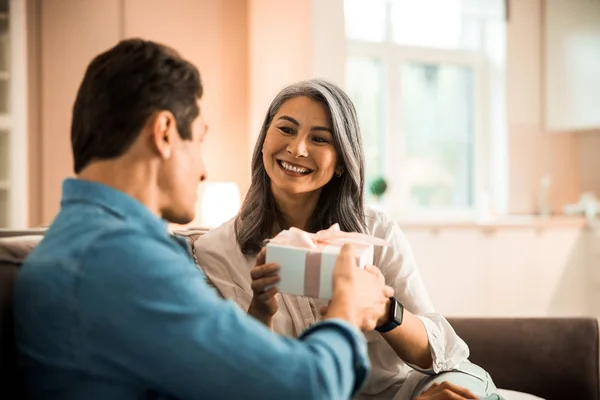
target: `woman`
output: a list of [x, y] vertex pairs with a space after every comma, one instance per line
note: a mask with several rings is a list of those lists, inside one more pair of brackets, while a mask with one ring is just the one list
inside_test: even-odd
[[[296, 336], [320, 318], [319, 310], [326, 305], [325, 301], [303, 297], [279, 294], [274, 286], [279, 280], [278, 265], [264, 265], [263, 241], [274, 236], [283, 229], [296, 227], [313, 233], [338, 222], [342, 231], [362, 232], [387, 240], [390, 246], [376, 249], [373, 263], [382, 270], [388, 285], [394, 287], [397, 303], [389, 306], [405, 307], [401, 325], [394, 324], [386, 314], [380, 317], [380, 330], [366, 333], [373, 370], [370, 379], [357, 398], [408, 399], [425, 390], [433, 381], [452, 380], [461, 386], [465, 386], [479, 396], [490, 395], [495, 388], [486, 372], [467, 362], [468, 348], [444, 318], [435, 312], [421, 279], [409, 245], [397, 225], [382, 212], [364, 208], [364, 159], [362, 142], [355, 110], [348, 96], [337, 86], [323, 80], [310, 80], [288, 86], [277, 95], [267, 113], [254, 152], [252, 163], [252, 183], [237, 217], [199, 238], [195, 243], [195, 254], [206, 275], [224, 297], [233, 299], [251, 315], [278, 333]], [[461, 393], [466, 398], [474, 398], [471, 392], [450, 385], [456, 393]], [[456, 369], [463, 371], [424, 379], [428, 375]]]

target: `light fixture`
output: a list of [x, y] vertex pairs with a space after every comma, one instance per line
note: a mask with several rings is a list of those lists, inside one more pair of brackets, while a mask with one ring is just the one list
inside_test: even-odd
[[240, 193], [239, 186], [234, 182], [206, 182], [199, 185], [199, 199], [197, 209], [200, 227], [205, 228], [213, 228], [222, 224], [235, 216], [238, 212], [240, 208]]

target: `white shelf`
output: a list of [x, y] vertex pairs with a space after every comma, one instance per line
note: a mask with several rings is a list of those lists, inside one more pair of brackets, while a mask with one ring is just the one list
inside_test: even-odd
[[8, 181], [0, 180], [0, 190], [9, 190], [10, 188], [10, 183]]
[[0, 80], [9, 80], [10, 76], [9, 72], [7, 71], [0, 71]]

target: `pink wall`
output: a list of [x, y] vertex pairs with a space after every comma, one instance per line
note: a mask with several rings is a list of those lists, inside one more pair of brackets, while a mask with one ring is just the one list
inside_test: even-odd
[[[72, 174], [72, 159], [70, 149], [70, 114], [76, 91], [87, 65], [96, 54], [111, 47], [124, 37], [138, 36], [163, 42], [175, 48], [199, 67], [205, 84], [205, 96], [203, 109], [210, 126], [205, 153], [210, 179], [236, 181], [242, 189], [248, 185], [249, 175], [240, 165], [248, 166], [247, 101], [248, 90], [247, 22], [246, 0], [229, 0], [225, 2], [209, 0], [177, 0], [177, 8], [168, 0], [49, 0], [38, 3], [41, 30], [32, 29], [32, 49], [39, 45], [39, 54], [32, 54], [32, 61], [41, 66], [38, 82], [35, 67], [30, 67], [30, 85], [37, 87], [41, 100], [39, 115], [33, 111], [30, 124], [39, 126], [40, 147], [31, 147], [32, 158], [40, 162], [31, 162], [33, 179], [31, 186], [32, 209], [30, 219], [32, 225], [50, 222], [58, 210], [62, 180]], [[37, 138], [38, 132], [32, 130], [31, 136], [32, 142]], [[38, 213], [34, 205], [41, 209]]]
[[307, 79], [311, 77], [312, 60], [311, 35], [311, 0], [296, 0], [292, 1], [270, 0], [248, 0], [249, 95], [249, 124], [250, 132], [247, 139], [250, 151], [252, 150], [266, 111], [274, 96], [286, 85], [302, 79]]
[[[165, 43], [175, 48], [199, 68], [203, 81], [205, 92], [202, 111], [209, 125], [209, 132], [204, 153], [209, 179], [219, 181], [236, 181], [243, 190], [250, 180], [246, 169], [238, 166], [249, 164], [247, 148], [247, 97], [248, 93], [247, 74], [248, 70], [246, 0], [215, 1], [209, 0], [178, 0], [175, 8], [172, 1], [160, 0], [127, 0], [125, 4], [124, 19], [124, 37], [141, 37]], [[164, 18], [169, 15], [169, 24]]]
[[70, 144], [70, 130], [71, 110], [77, 89], [87, 65], [97, 53], [115, 44], [120, 39], [120, 0], [95, 1], [91, 0], [53, 0], [41, 2], [41, 30], [39, 39], [41, 44], [41, 138], [41, 194], [41, 221], [31, 221], [32, 224], [51, 222], [59, 207], [62, 179], [73, 174]]

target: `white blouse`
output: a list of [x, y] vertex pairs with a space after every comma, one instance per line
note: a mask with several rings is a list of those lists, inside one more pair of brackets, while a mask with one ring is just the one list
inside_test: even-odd
[[[400, 228], [381, 211], [367, 208], [366, 214], [367, 232], [373, 236], [385, 239], [390, 245], [384, 248], [375, 247], [374, 264], [381, 269], [387, 284], [395, 288], [395, 297], [404, 307], [423, 321], [427, 332], [433, 361], [432, 369], [425, 371], [400, 359], [383, 337], [376, 331], [366, 333], [372, 369], [369, 379], [356, 398], [361, 399], [373, 398], [388, 399], [395, 397], [413, 368], [424, 373], [435, 373], [451, 370], [469, 357], [469, 351], [467, 345], [455, 332], [445, 318], [436, 313], [422, 280], [410, 246]], [[224, 297], [234, 300], [246, 311], [252, 298], [250, 270], [255, 264], [255, 258], [244, 255], [237, 244], [234, 228], [233, 219], [201, 236], [194, 244], [195, 254], [198, 262], [208, 277]], [[305, 329], [320, 319], [319, 310], [327, 301], [304, 297], [278, 294], [279, 310], [274, 317], [274, 330], [278, 333], [290, 336], [297, 336]]]

